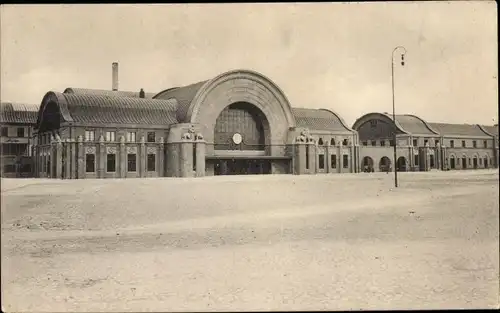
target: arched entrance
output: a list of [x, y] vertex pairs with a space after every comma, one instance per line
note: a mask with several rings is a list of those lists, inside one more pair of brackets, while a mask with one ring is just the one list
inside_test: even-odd
[[450, 167], [451, 169], [455, 169], [456, 166], [455, 161], [456, 163], [455, 157], [456, 156], [452, 155], [450, 157]]
[[489, 167], [488, 160], [489, 160], [488, 156], [485, 156], [484, 159], [484, 168], [488, 168]]
[[391, 170], [391, 160], [387, 157], [385, 156], [381, 158], [379, 164], [379, 170], [383, 172], [386, 172]]
[[405, 157], [402, 156], [397, 159], [397, 171], [406, 171], [407, 162]]
[[258, 108], [247, 102], [237, 102], [226, 107], [219, 115], [216, 120], [214, 131], [214, 150], [265, 150], [266, 136], [268, 132], [268, 122], [264, 114]]
[[463, 156], [462, 159], [462, 169], [467, 169], [467, 160], [466, 156]]
[[234, 175], [257, 174], [269, 174], [271, 171], [271, 161], [262, 157], [266, 149], [266, 142], [269, 135], [269, 123], [262, 111], [250, 103], [246, 102], [236, 102], [226, 107], [217, 117], [214, 129], [214, 150], [226, 155], [215, 160], [214, 169], [214, 175]]
[[368, 156], [365, 156], [362, 161], [362, 167], [364, 172], [374, 172], [374, 162], [372, 158]]
[[478, 158], [479, 157], [475, 156], [473, 158], [473, 168], [476, 169], [478, 168]]

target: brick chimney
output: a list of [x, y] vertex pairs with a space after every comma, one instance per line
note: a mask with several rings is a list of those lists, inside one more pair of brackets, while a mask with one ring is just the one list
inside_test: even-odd
[[117, 62], [113, 62], [112, 65], [112, 90], [114, 91], [118, 91], [118, 64]]
[[145, 98], [145, 93], [143, 89], [144, 88], [141, 88], [139, 94], [139, 98]]

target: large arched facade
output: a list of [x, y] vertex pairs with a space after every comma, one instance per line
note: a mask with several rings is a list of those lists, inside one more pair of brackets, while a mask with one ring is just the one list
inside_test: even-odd
[[[307, 174], [354, 172], [359, 171], [359, 150], [356, 132], [349, 128], [341, 118], [331, 110], [292, 108], [286, 96], [276, 84], [262, 74], [248, 70], [235, 70], [219, 75], [212, 79], [181, 87], [169, 88], [155, 95], [151, 99], [139, 98], [120, 93], [105, 94], [86, 90], [60, 93], [48, 92], [42, 102], [36, 127], [39, 139], [39, 176], [47, 177], [88, 178], [169, 176], [182, 177], [213, 175], [284, 173]], [[318, 146], [318, 138], [325, 144]]]

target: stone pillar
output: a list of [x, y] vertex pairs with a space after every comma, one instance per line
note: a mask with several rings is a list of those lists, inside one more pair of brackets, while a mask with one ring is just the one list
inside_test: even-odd
[[309, 162], [309, 169], [308, 173], [311, 174], [316, 174], [317, 170], [316, 171], [317, 157], [317, 153], [316, 144], [313, 138], [309, 138], [308, 142], [309, 152], [309, 158], [308, 156]]
[[299, 141], [297, 139], [293, 147], [293, 160], [294, 166], [293, 173], [297, 175], [301, 175], [306, 173], [306, 145], [305, 141]]
[[99, 139], [99, 147], [97, 151], [96, 150], [97, 165], [96, 163], [97, 171], [97, 178], [105, 178], [106, 168], [106, 148], [104, 138], [105, 137], [101, 135]]
[[164, 138], [160, 136], [159, 143], [158, 156], [159, 160], [158, 162], [159, 166], [158, 171], [160, 177], [165, 177], [167, 176], [165, 170], [165, 151]]
[[78, 156], [77, 155], [77, 145], [74, 139], [71, 138], [70, 140], [71, 158], [70, 162], [71, 164], [71, 179], [75, 179], [78, 178], [77, 169]]
[[119, 177], [121, 178], [125, 178], [127, 173], [127, 154], [125, 142], [125, 137], [121, 135], [120, 139], [119, 152]]
[[327, 140], [325, 143], [325, 164], [326, 173], [330, 173], [331, 171], [331, 164], [330, 147], [330, 141]]
[[337, 171], [338, 173], [342, 173], [343, 171], [343, 145], [342, 141], [339, 140], [337, 147], [337, 167], [338, 167]]
[[65, 158], [64, 162], [65, 170], [65, 174], [64, 178], [67, 179], [68, 179], [72, 178], [71, 169], [71, 165], [73, 161], [75, 160], [71, 159], [71, 141], [70, 139], [66, 139], [65, 147], [64, 148], [66, 152], [65, 153]]
[[448, 158], [448, 152], [447, 147], [443, 145], [440, 149], [441, 149], [441, 154], [442, 170], [447, 170], [449, 169]]
[[195, 136], [196, 152], [196, 175], [197, 177], [201, 177], [205, 176], [205, 160], [206, 156], [205, 154], [206, 146], [205, 148], [206, 143], [201, 133], [199, 133]]
[[193, 175], [193, 142], [194, 141], [185, 139], [185, 140], [180, 143], [180, 156], [179, 160], [180, 174], [181, 177], [192, 177]]
[[440, 147], [439, 143], [435, 146], [434, 150], [435, 166], [436, 169], [443, 170], [444, 166], [442, 160], [442, 156]]
[[146, 149], [145, 138], [143, 135], [140, 140], [139, 151], [139, 156], [138, 154], [139, 160], [139, 177], [146, 177], [147, 175], [147, 169], [146, 164], [147, 156]]
[[361, 167], [360, 152], [360, 148], [359, 144], [356, 144], [354, 147], [355, 154], [356, 158], [355, 165], [355, 173], [360, 173], [361, 171]]
[[56, 156], [57, 150], [56, 145], [57, 143], [54, 136], [51, 136], [50, 146], [50, 167], [48, 173], [49, 171], [49, 178], [56, 178], [56, 172], [55, 170], [56, 166], [54, 166], [56, 163]]
[[33, 148], [33, 167], [32, 169], [33, 173], [33, 177], [39, 177], [39, 170], [38, 172], [39, 166], [39, 151], [38, 146], [35, 145]]
[[80, 179], [85, 178], [85, 171], [86, 173], [85, 164], [85, 152], [83, 142], [83, 138], [82, 136], [78, 136], [77, 143], [78, 141], [77, 158], [77, 178]]
[[55, 178], [60, 179], [62, 178], [62, 173], [63, 161], [62, 156], [63, 146], [60, 138], [59, 135], [55, 135], [57, 136], [56, 141], [56, 154], [55, 152], [56, 161], [55, 166], [56, 164], [55, 173]]
[[430, 171], [430, 156], [429, 145], [427, 144], [426, 146], [422, 147], [419, 148], [419, 163], [420, 171]]

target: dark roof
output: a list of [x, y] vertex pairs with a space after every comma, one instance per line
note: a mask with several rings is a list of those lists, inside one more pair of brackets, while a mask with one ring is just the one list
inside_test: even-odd
[[[120, 91], [106, 90], [96, 89], [74, 88], [70, 88], [72, 87], [64, 89], [64, 93], [90, 95], [101, 95], [121, 97], [126, 97], [139, 98], [139, 91], [135, 92], [131, 91]], [[157, 94], [155, 93], [150, 93], [146, 92], [145, 94], [145, 98], [147, 99], [151, 99]]]
[[428, 123], [429, 125], [443, 136], [449, 135], [450, 136], [456, 135], [459, 136], [489, 136], [485, 132], [484, 133], [478, 125], [464, 124], [460, 124], [438, 123]]
[[491, 126], [485, 125], [481, 125], [482, 128], [490, 134], [495, 136], [499, 136], [499, 130], [498, 125]]
[[39, 106], [35, 105], [5, 102], [0, 103], [0, 122], [3, 123], [31, 124], [35, 124], [36, 122]]
[[413, 115], [409, 115], [405, 114], [406, 115], [396, 115], [396, 120], [406, 132], [413, 134], [418, 134], [437, 135], [439, 135], [429, 129], [426, 124], [422, 119], [418, 117]]
[[301, 127], [308, 128], [311, 130], [328, 131], [351, 131], [345, 124], [338, 115], [328, 110], [322, 109], [293, 108], [292, 108], [292, 112], [295, 118], [296, 124], [297, 127]]
[[163, 91], [154, 96], [154, 99], [161, 99], [165, 100], [172, 99], [176, 99], [178, 104], [177, 115], [177, 119], [181, 122], [187, 122], [186, 117], [191, 103], [194, 98], [199, 90], [203, 85], [210, 80], [206, 80], [200, 82], [182, 87], [172, 88]]
[[[124, 97], [108, 96], [88, 94], [78, 94], [49, 92], [43, 100], [47, 102], [53, 101], [65, 103], [58, 103], [60, 110], [67, 110], [62, 114], [63, 118], [67, 112], [73, 122], [89, 124], [123, 124], [146, 125], [164, 125], [166, 126], [177, 123], [176, 116], [176, 107], [177, 105], [175, 100], [159, 100]], [[48, 97], [53, 100], [45, 100]]]

